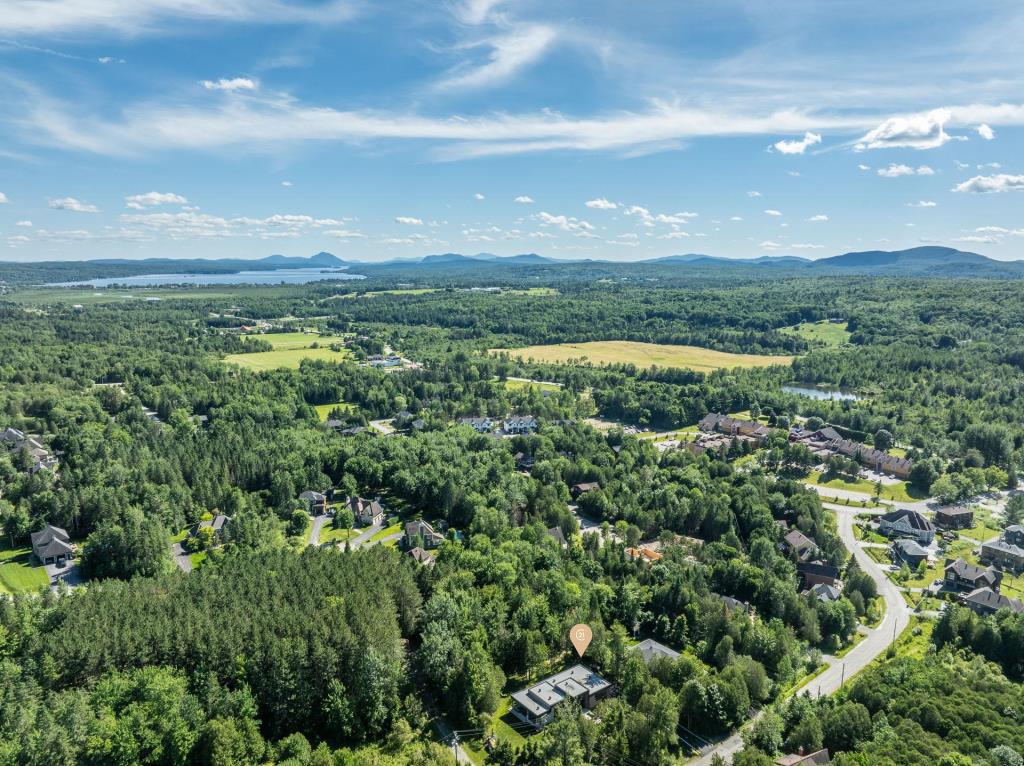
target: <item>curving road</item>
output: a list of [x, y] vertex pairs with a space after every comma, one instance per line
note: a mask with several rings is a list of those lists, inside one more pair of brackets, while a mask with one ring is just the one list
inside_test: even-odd
[[[861, 568], [871, 576], [886, 604], [886, 614], [881, 624], [876, 628], [868, 630], [866, 637], [843, 658], [835, 661], [826, 670], [799, 689], [797, 693], [806, 693], [813, 697], [826, 696], [836, 692], [845, 681], [853, 676], [886, 650], [893, 641], [908, 625], [911, 611], [896, 585], [887, 577], [882, 569], [860, 546], [854, 535], [853, 528], [854, 517], [864, 509], [836, 507], [835, 511], [839, 535]], [[691, 766], [710, 766], [713, 757], [716, 753], [727, 759], [743, 748], [742, 736], [737, 732], [700, 757], [690, 762]]]

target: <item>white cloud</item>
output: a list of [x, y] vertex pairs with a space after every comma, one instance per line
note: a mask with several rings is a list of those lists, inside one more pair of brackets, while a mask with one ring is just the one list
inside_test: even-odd
[[528, 234], [532, 238], [538, 238], [551, 239], [555, 238], [555, 235], [549, 232], [535, 231]]
[[84, 202], [72, 197], [67, 197], [63, 198], [49, 199], [49, 207], [53, 209], [84, 213], [98, 213], [99, 209], [94, 205]]
[[743, 221], [743, 218], [740, 216], [731, 216], [729, 220], [731, 221], [738, 222]]
[[172, 193], [164, 193], [154, 191], [143, 194], [139, 194], [125, 197], [126, 207], [132, 209], [140, 210], [150, 207], [169, 204], [187, 205], [188, 201], [185, 197]]
[[485, 64], [476, 65], [461, 65], [452, 70], [439, 82], [438, 87], [445, 90], [462, 90], [483, 88], [507, 81], [523, 69], [538, 61], [556, 40], [557, 34], [554, 28], [541, 24], [520, 24], [500, 34], [466, 44], [463, 48], [487, 47], [491, 50]]
[[365, 238], [365, 235], [361, 232], [345, 230], [335, 230], [333, 229], [324, 231], [324, 235], [343, 240], [358, 238]]
[[866, 171], [871, 170], [871, 166], [862, 163], [857, 165], [858, 169], [862, 171]]
[[985, 235], [966, 235], [955, 238], [952, 240], [956, 242], [990, 244], [999, 244], [1000, 240], [997, 237]]
[[761, 192], [759, 191], [748, 191], [747, 196], [751, 198], [758, 198], [763, 196]]
[[554, 215], [541, 211], [535, 218], [540, 221], [542, 226], [553, 226], [577, 236], [583, 237], [594, 236], [591, 232], [596, 228], [587, 221], [578, 219], [574, 217], [562, 215]]
[[21, 220], [16, 222], [16, 226], [25, 228], [29, 228], [33, 227], [32, 221], [28, 220]]
[[987, 124], [983, 123], [977, 126], [976, 131], [981, 138], [985, 140], [993, 140], [995, 137], [995, 131]]
[[127, 63], [125, 59], [109, 56], [102, 56], [96, 59], [98, 63], [106, 65], [109, 64], [123, 64]]
[[485, 199], [485, 195], [479, 192], [474, 194], [474, 199], [478, 200], [483, 200]]
[[423, 225], [423, 219], [407, 216], [397, 216], [394, 220], [396, 223], [406, 225]]
[[773, 145], [776, 150], [784, 154], [804, 154], [807, 148], [822, 141], [822, 135], [807, 131], [802, 139], [798, 140], [780, 140]]
[[963, 137], [952, 137], [945, 132], [945, 125], [953, 118], [949, 109], [937, 109], [929, 112], [889, 118], [863, 136], [855, 144], [855, 148], [859, 151], [870, 149], [895, 148], [911, 148], [921, 150], [937, 148], [952, 140], [959, 140]]
[[10, 201], [6, 194], [2, 192], [0, 192], [0, 204], [9, 204]]
[[997, 174], [988, 176], [976, 176], [955, 186], [951, 191], [958, 192], [987, 193], [998, 193], [1010, 191], [1024, 191], [1024, 175]]
[[1004, 235], [1019, 236], [1024, 237], [1024, 228], [1013, 229], [1009, 229], [1005, 227], [995, 226], [982, 226], [984, 227], [979, 227], [974, 230], [977, 233], [983, 233]]
[[639, 235], [635, 233], [626, 233], [618, 235], [619, 240], [620, 239], [639, 240]]
[[800, 177], [801, 175], [800, 171], [791, 170], [789, 172], [788, 170], [788, 175], [792, 177]]
[[995, 169], [997, 170], [1002, 168], [1001, 164], [997, 162], [991, 162], [989, 163], [981, 164], [977, 165], [977, 170]]
[[933, 201], [920, 200], [916, 202], [908, 203], [908, 207], [921, 208], [929, 208], [936, 207], [938, 203]]
[[759, 247], [763, 249], [774, 250], [783, 247], [782, 245], [776, 242], [768, 240], [760, 242]]
[[886, 168], [882, 168], [878, 169], [877, 174], [882, 177], [891, 178], [914, 175], [930, 176], [936, 173], [930, 166], [920, 166], [916, 169], [908, 165], [892, 163]]
[[618, 204], [610, 201], [604, 198], [597, 198], [585, 202], [585, 206], [592, 209], [613, 210], [618, 208]]
[[380, 240], [380, 244], [389, 245], [411, 245], [415, 244], [415, 240], [408, 238], [388, 237]]
[[281, 186], [286, 187], [291, 187], [293, 186], [293, 182], [285, 180], [281, 182]]
[[967, 169], [971, 167], [970, 163], [966, 163], [958, 160], [954, 160], [955, 164], [958, 169], [963, 170]]
[[781, 211], [774, 209], [767, 209], [763, 211], [766, 214], [773, 217], [779, 217], [783, 215]]
[[239, 77], [235, 78], [222, 78], [215, 81], [208, 80], [204, 80], [200, 83], [205, 89], [209, 90], [233, 92], [236, 91], [253, 91], [259, 88], [255, 80], [248, 78]]
[[688, 238], [692, 235], [685, 231], [676, 230], [663, 234], [658, 237], [659, 239], [668, 240], [684, 238]]
[[13, 35], [64, 35], [75, 32], [104, 31], [128, 35], [136, 35], [165, 32], [174, 21], [199, 23], [230, 22], [259, 24], [312, 22], [326, 24], [347, 20], [354, 14], [353, 4], [345, 0], [332, 0], [317, 4], [289, 2], [285, 0], [135, 0], [17, 0], [4, 0], [0, 23], [0, 32]]
[[790, 246], [794, 249], [823, 249], [824, 245], [819, 244], [805, 243], [797, 243]]
[[513, 202], [520, 204], [534, 204], [534, 199], [527, 195], [520, 195], [515, 198]]
[[816, 214], [807, 219], [810, 222], [824, 222], [829, 220], [828, 215], [824, 214]]

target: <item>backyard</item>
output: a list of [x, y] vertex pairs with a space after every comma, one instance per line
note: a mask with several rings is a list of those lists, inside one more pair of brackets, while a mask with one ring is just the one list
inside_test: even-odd
[[31, 565], [31, 549], [27, 547], [10, 548], [9, 543], [4, 543], [0, 549], [0, 593], [12, 595], [37, 591], [48, 586], [50, 581], [44, 567]]

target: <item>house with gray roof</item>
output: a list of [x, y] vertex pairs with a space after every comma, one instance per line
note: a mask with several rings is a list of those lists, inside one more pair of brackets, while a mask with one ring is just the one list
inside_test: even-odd
[[929, 554], [928, 550], [922, 547], [916, 540], [908, 539], [898, 539], [893, 544], [890, 552], [894, 563], [898, 566], [905, 563], [911, 570], [916, 569], [922, 562], [927, 561]]
[[944, 586], [949, 589], [969, 592], [985, 587], [998, 591], [1001, 580], [1001, 574], [992, 566], [982, 567], [971, 564], [961, 557], [955, 560], [946, 559], [944, 574]]
[[32, 550], [37, 559], [44, 565], [56, 564], [60, 565], [74, 558], [75, 546], [71, 544], [68, 533], [63, 529], [50, 524], [30, 535]]
[[989, 588], [983, 587], [961, 596], [961, 603], [965, 606], [981, 616], [986, 616], [994, 613], [1002, 609], [1008, 609], [1017, 614], [1024, 613], [1024, 604], [1019, 600], [1007, 597]]
[[552, 721], [557, 707], [571, 700], [580, 705], [584, 710], [588, 710], [611, 692], [611, 684], [589, 668], [580, 663], [570, 668], [541, 681], [512, 695], [513, 704], [511, 712], [522, 721], [533, 725], [538, 731]]
[[931, 522], [918, 511], [909, 509], [900, 509], [883, 515], [879, 519], [879, 532], [887, 537], [907, 538], [915, 540], [922, 545], [929, 545], [935, 538], [935, 529]]
[[346, 505], [351, 509], [354, 518], [359, 524], [367, 526], [379, 525], [384, 521], [384, 510], [378, 498], [373, 500], [367, 500], [357, 496], [346, 498]]
[[841, 598], [842, 593], [836, 586], [825, 583], [817, 583], [804, 592], [806, 595], [810, 595], [819, 601], [828, 602], [833, 602], [837, 601]]
[[502, 430], [507, 434], [521, 435], [535, 432], [539, 427], [539, 422], [532, 416], [526, 415], [524, 416], [514, 416], [506, 419], [503, 423]]
[[1003, 569], [1015, 572], [1024, 571], [1024, 548], [1014, 544], [1003, 537], [998, 537], [985, 542], [981, 545], [979, 557], [982, 563], [999, 567]]
[[680, 653], [652, 639], [647, 639], [630, 648], [640, 654], [646, 664], [649, 664], [656, 659], [663, 658], [674, 661], [680, 657]]
[[462, 417], [457, 420], [459, 425], [463, 425], [471, 427], [479, 433], [490, 433], [494, 428], [494, 421], [488, 417]]

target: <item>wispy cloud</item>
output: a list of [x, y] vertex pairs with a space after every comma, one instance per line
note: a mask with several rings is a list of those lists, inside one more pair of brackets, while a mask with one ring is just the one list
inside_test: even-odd
[[592, 209], [609, 210], [613, 210], [618, 208], [618, 204], [603, 198], [595, 198], [597, 199], [592, 199], [585, 202], [585, 206]]
[[922, 165], [916, 168], [903, 164], [892, 163], [886, 168], [881, 168], [876, 172], [879, 176], [887, 178], [895, 178], [903, 176], [919, 175], [926, 176], [930, 176], [936, 173], [931, 167]]
[[514, 202], [518, 204], [534, 204], [534, 199], [527, 195], [520, 195], [515, 198]]
[[81, 201], [73, 197], [66, 197], [62, 198], [53, 198], [49, 200], [48, 204], [51, 209], [62, 210], [81, 213], [96, 213], [100, 212], [97, 206]]
[[2, 192], [0, 192], [0, 204], [8, 204], [10, 201], [6, 194]]
[[825, 222], [829, 220], [829, 216], [826, 214], [817, 214], [807, 218], [808, 222]]
[[172, 193], [164, 193], [153, 191], [143, 194], [132, 195], [125, 198], [126, 206], [131, 209], [141, 210], [145, 208], [168, 204], [188, 205], [188, 201], [185, 197]]
[[406, 225], [414, 225], [419, 226], [424, 224], [423, 220], [419, 218], [407, 216], [396, 216], [394, 220], [396, 223]]
[[977, 126], [976, 131], [981, 138], [985, 140], [994, 140], [995, 136], [994, 130], [988, 125], [983, 123]]
[[763, 211], [766, 215], [774, 217], [779, 217], [783, 215], [781, 211], [774, 209], [767, 209]]
[[542, 211], [535, 218], [544, 226], [555, 227], [579, 237], [589, 237], [596, 236], [591, 233], [595, 228], [591, 223], [571, 216], [561, 215], [555, 215]]
[[916, 202], [908, 203], [908, 207], [921, 208], [932, 208], [937, 206], [938, 202], [932, 201], [921, 200]]
[[956, 192], [987, 193], [999, 193], [1011, 191], [1024, 191], [1024, 175], [997, 174], [988, 176], [975, 176], [955, 186], [952, 191]]
[[204, 80], [200, 83], [206, 90], [225, 91], [229, 92], [238, 91], [255, 91], [258, 87], [257, 82], [252, 79], [243, 77], [236, 77], [234, 78], [222, 78], [215, 81], [208, 80]]
[[463, 45], [462, 49], [490, 48], [485, 63], [461, 65], [452, 70], [438, 84], [439, 89], [448, 90], [479, 89], [505, 82], [541, 58], [556, 39], [556, 31], [548, 25], [535, 24], [518, 26], [504, 33]]

